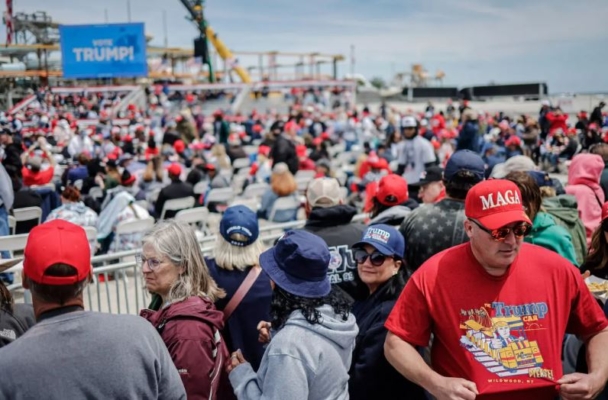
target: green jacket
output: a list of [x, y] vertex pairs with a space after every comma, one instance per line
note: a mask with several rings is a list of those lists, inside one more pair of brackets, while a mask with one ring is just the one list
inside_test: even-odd
[[544, 212], [539, 212], [534, 219], [531, 233], [525, 237], [524, 241], [533, 244], [546, 248], [555, 252], [567, 259], [574, 264], [578, 266], [575, 250], [570, 233], [565, 229], [557, 224], [552, 216]]
[[553, 216], [556, 224], [565, 228], [570, 233], [576, 253], [577, 266], [582, 265], [586, 257], [587, 253], [586, 230], [579, 216], [578, 206], [575, 196], [564, 194], [555, 197], [543, 199], [543, 207], [545, 212]]

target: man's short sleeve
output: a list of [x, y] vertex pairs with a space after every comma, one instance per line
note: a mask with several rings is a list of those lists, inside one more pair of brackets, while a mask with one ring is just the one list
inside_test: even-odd
[[423, 163], [426, 164], [431, 163], [436, 161], [436, 156], [432, 145], [428, 140], [424, 139], [423, 154]]
[[388, 330], [410, 344], [420, 346], [427, 346], [429, 342], [431, 333], [432, 321], [427, 300], [419, 286], [419, 280], [420, 274], [415, 274], [409, 281], [402, 292], [387, 320], [385, 326]]
[[571, 283], [574, 287], [574, 296], [572, 300], [572, 305], [567, 327], [567, 333], [571, 333], [583, 338], [600, 332], [608, 326], [608, 321], [603, 311], [598, 302], [593, 296], [587, 287], [582, 277], [577, 272]]
[[54, 174], [54, 169], [52, 166], [44, 170], [39, 172], [40, 176], [40, 185], [48, 184], [52, 181]]

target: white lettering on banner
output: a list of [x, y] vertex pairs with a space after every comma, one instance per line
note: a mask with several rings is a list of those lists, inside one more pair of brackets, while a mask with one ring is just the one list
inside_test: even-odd
[[479, 196], [482, 203], [482, 210], [485, 210], [498, 207], [515, 204], [521, 204], [518, 192], [510, 190], [503, 193], [499, 192], [496, 193], [496, 201], [494, 201], [494, 193], [490, 193], [487, 197], [485, 196]]
[[95, 47], [73, 48], [72, 50], [76, 58], [76, 62], [100, 62], [123, 61], [134, 61], [135, 57], [134, 46], [103, 46]]

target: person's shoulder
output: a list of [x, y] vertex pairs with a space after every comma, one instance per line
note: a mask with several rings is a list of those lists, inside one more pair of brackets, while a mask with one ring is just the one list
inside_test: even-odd
[[572, 263], [554, 251], [548, 249], [537, 245], [523, 242], [520, 248], [519, 257], [525, 261], [526, 265], [526, 269], [538, 268], [542, 271], [553, 272], [567, 272], [578, 271], [578, 269], [572, 265]]
[[469, 249], [470, 244], [469, 242], [457, 245], [444, 250], [432, 256], [420, 266], [413, 275], [412, 278], [416, 277], [420, 278], [421, 277], [436, 276], [437, 272], [442, 266], [447, 264], [454, 271], [458, 270], [457, 266], [461, 264], [469, 262], [471, 259], [471, 255]]

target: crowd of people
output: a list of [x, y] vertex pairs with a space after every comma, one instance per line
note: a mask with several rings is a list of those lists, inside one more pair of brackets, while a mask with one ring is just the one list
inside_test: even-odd
[[[311, 89], [290, 94], [288, 115], [273, 112], [230, 115], [220, 110], [211, 115], [200, 115], [199, 93], [180, 96], [178, 112], [166, 104], [172, 93], [151, 91], [147, 108], [128, 107], [128, 125], [116, 127], [110, 114], [99, 112], [117, 99], [109, 95], [84, 95], [72, 100], [47, 95], [40, 100], [47, 105], [22, 115], [1, 118], [0, 235], [9, 235], [8, 216], [18, 208], [41, 207], [43, 221], [18, 222], [14, 233], [29, 233], [23, 256], [23, 287], [31, 292], [32, 306], [15, 303], [11, 292], [0, 282], [0, 398], [317, 399], [477, 399], [605, 399], [608, 376], [608, 291], [589, 290], [587, 278], [605, 285], [608, 275], [608, 122], [601, 103], [589, 114], [580, 111], [576, 121], [545, 101], [538, 116], [480, 113], [464, 101], [441, 110], [430, 103], [424, 113], [396, 110], [383, 103], [377, 111], [355, 108], [347, 100], [330, 102], [324, 90]], [[136, 316], [85, 312], [83, 290], [93, 277], [92, 255], [137, 249], [137, 262], [153, 301]], [[195, 227], [175, 219], [176, 210], [166, 210], [167, 200], [192, 198], [193, 207], [205, 207], [218, 218], [212, 254], [203, 254]], [[211, 196], [212, 190], [230, 188], [239, 193], [257, 185], [266, 185], [256, 204], [238, 204]], [[288, 222], [303, 219], [303, 228], [289, 229], [270, 246], [260, 235], [260, 224]], [[149, 232], [116, 236], [117, 225], [150, 217], [158, 221]], [[76, 105], [94, 111], [100, 123], [84, 128], [68, 108]], [[13, 283], [9, 262], [0, 265], [4, 283]], [[88, 239], [83, 227], [96, 227], [98, 240]], [[566, 182], [548, 174], [556, 171], [568, 174]], [[302, 171], [310, 178], [300, 187]]]

